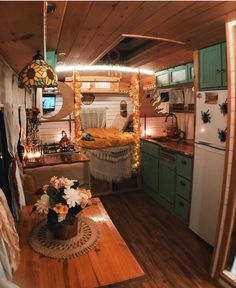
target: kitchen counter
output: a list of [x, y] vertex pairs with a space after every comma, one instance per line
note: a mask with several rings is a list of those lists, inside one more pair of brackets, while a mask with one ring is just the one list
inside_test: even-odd
[[161, 147], [168, 150], [182, 154], [188, 156], [193, 156], [193, 150], [194, 146], [193, 144], [193, 140], [184, 140], [184, 142], [176, 141], [173, 139], [165, 139], [161, 137], [157, 137], [157, 138], [150, 139], [146, 139], [142, 138], [142, 140], [157, 144]]

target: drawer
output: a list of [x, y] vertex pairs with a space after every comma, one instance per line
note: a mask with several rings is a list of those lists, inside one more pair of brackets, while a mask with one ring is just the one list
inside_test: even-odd
[[192, 179], [192, 158], [187, 157], [179, 154], [177, 154], [177, 174], [186, 178], [190, 180]]
[[191, 181], [188, 180], [178, 175], [176, 181], [176, 193], [183, 198], [188, 201], [190, 201], [191, 193]]
[[141, 144], [141, 151], [142, 151], [155, 157], [159, 157], [159, 149], [160, 149], [158, 144], [153, 143], [146, 141], [142, 141]]
[[175, 170], [176, 166], [176, 157], [175, 153], [161, 148], [160, 151], [159, 157], [160, 161], [160, 165], [162, 164], [169, 167], [170, 169]]
[[178, 195], [176, 195], [175, 202], [175, 214], [185, 222], [188, 222], [189, 214], [189, 203]]

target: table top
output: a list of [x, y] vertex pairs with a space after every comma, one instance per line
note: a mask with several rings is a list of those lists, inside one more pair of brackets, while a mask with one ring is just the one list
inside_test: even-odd
[[36, 213], [31, 214], [31, 206], [23, 207], [22, 214], [22, 218], [18, 229], [20, 238], [21, 258], [20, 266], [14, 275], [14, 282], [23, 288], [49, 288], [53, 287], [62, 288], [68, 287], [73, 288], [91, 288], [103, 286], [121, 282], [143, 276], [144, 272], [131, 252], [115, 227], [103, 206], [99, 198], [94, 199], [95, 204], [83, 210], [84, 215], [89, 217], [96, 222], [100, 231], [100, 241], [94, 249], [83, 255], [73, 259], [52, 259], [34, 252], [28, 243], [28, 237], [31, 230], [45, 216], [41, 216]]
[[81, 162], [87, 162], [90, 160], [89, 159], [84, 153], [68, 152], [62, 152], [60, 153], [56, 153], [44, 154], [43, 157], [43, 161], [38, 163], [25, 163], [24, 168], [24, 169], [28, 169], [40, 167], [45, 166], [51, 166], [63, 164], [69, 164]]

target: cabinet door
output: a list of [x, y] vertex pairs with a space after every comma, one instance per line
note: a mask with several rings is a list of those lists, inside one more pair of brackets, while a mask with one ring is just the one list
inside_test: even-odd
[[169, 164], [164, 161], [160, 159], [159, 162], [159, 195], [169, 202], [169, 203], [174, 204], [175, 196], [175, 180], [176, 176], [175, 169], [172, 168]]
[[157, 87], [169, 86], [168, 85], [170, 84], [169, 77], [169, 71], [167, 70], [162, 70], [164, 71], [157, 72], [156, 75]]
[[201, 89], [212, 88], [218, 88], [222, 86], [221, 75], [221, 44], [219, 44], [203, 49], [200, 50], [200, 87]]
[[157, 193], [158, 191], [158, 159], [151, 156], [151, 155], [144, 153], [142, 153], [142, 166], [141, 170], [142, 176], [142, 182], [143, 182], [145, 186], [150, 187], [153, 191]]
[[222, 77], [222, 87], [227, 87], [227, 58], [226, 43], [222, 43], [221, 46], [222, 63], [222, 67], [221, 71]]
[[187, 81], [189, 82], [193, 82], [194, 80], [194, 68], [193, 63], [188, 63], [187, 66]]
[[183, 83], [187, 82], [187, 67], [186, 65], [183, 65], [179, 66], [169, 69], [170, 73], [170, 84], [176, 84]]

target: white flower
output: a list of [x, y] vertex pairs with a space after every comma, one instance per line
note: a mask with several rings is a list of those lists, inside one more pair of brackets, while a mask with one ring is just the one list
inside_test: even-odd
[[43, 213], [48, 214], [49, 204], [49, 196], [47, 194], [43, 194], [41, 197], [41, 199], [37, 201], [36, 205], [35, 203], [36, 209], [39, 213]]
[[62, 197], [65, 199], [66, 199], [67, 203], [70, 208], [76, 206], [76, 204], [77, 204], [81, 205], [80, 204], [82, 198], [80, 194], [77, 190], [68, 188], [64, 190], [64, 194], [66, 194]]

